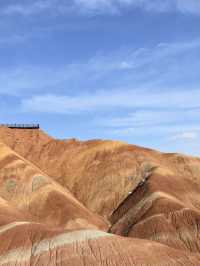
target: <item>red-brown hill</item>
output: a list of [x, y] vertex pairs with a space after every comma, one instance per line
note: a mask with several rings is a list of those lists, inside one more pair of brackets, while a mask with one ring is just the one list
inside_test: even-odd
[[200, 158], [186, 156], [178, 154], [166, 154], [116, 141], [100, 140], [96, 140], [83, 142], [76, 140], [56, 140], [50, 137], [41, 130], [23, 130], [0, 128], [0, 140], [6, 144], [19, 154], [36, 165], [48, 175], [52, 177], [63, 186], [67, 188], [88, 208], [108, 218], [124, 199], [128, 196], [129, 192], [133, 191], [144, 177], [149, 175], [153, 172], [162, 176], [168, 176], [180, 178], [184, 176], [194, 181], [200, 179]]
[[10, 222], [22, 221], [29, 221], [37, 223], [44, 223], [49, 226], [60, 227], [67, 229], [88, 228], [101, 229], [106, 230], [107, 226], [106, 224], [100, 216], [94, 214], [83, 206], [67, 189], [61, 186], [53, 180], [38, 168], [16, 153], [4, 144], [0, 142], [0, 225], [4, 225]]
[[[82, 142], [75, 140], [55, 140], [39, 130], [14, 130], [0, 127], [0, 139], [4, 144], [0, 145], [0, 220], [2, 227], [0, 227], [0, 240], [13, 239], [17, 235], [16, 240], [10, 241], [14, 244], [0, 246], [4, 255], [0, 256], [1, 265], [15, 265], [17, 253], [24, 254], [20, 257], [19, 264], [23, 262], [32, 265], [43, 265], [47, 262], [51, 265], [102, 265], [195, 265], [199, 265], [200, 239], [200, 159], [179, 154], [166, 154], [116, 141], [98, 140]], [[107, 226], [105, 220], [111, 225], [109, 231], [115, 235], [103, 233]], [[26, 241], [24, 231], [29, 236]], [[80, 202], [84, 204], [90, 211], [85, 208]], [[15, 151], [9, 149], [7, 145]]]

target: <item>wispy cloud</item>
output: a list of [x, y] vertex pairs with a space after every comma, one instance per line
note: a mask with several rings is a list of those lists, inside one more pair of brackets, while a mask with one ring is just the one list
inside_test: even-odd
[[99, 54], [86, 61], [75, 62], [67, 65], [53, 66], [20, 66], [8, 69], [4, 68], [0, 69], [0, 93], [20, 96], [20, 104], [16, 107], [22, 115], [40, 116], [41, 114], [60, 115], [67, 117], [75, 116], [79, 117], [88, 115], [94, 118], [88, 126], [104, 130], [104, 136], [126, 139], [131, 137], [140, 138], [147, 136], [162, 139], [167, 143], [192, 143], [197, 142], [200, 135], [199, 119], [200, 115], [200, 94], [199, 73], [200, 63], [198, 59], [200, 54], [200, 40], [172, 43], [161, 43], [152, 47], [135, 49], [131, 47], [120, 49], [108, 54]]
[[185, 13], [200, 14], [200, 4], [199, 0], [164, 0], [166, 1], [160, 0], [58, 0], [43, 0], [29, 1], [19, 0], [17, 3], [14, 1], [4, 6], [2, 10], [3, 13], [9, 15], [14, 14], [29, 15], [38, 14], [45, 11], [49, 11], [53, 13], [51, 14], [71, 12], [86, 14], [99, 14], [103, 13], [112, 14], [117, 14], [121, 13], [125, 9], [132, 9], [139, 8], [145, 10], [149, 12], [178, 12]]
[[[14, 67], [6, 68], [1, 68], [0, 71], [0, 93], [4, 94], [20, 96], [18, 95], [25, 95], [29, 94], [30, 95], [31, 93], [41, 91], [42, 88], [46, 88], [51, 86], [52, 82], [52, 79], [54, 85], [63, 78], [63, 74], [62, 71], [54, 72], [54, 69], [48, 68], [43, 68], [31, 66], [18, 66]], [[52, 77], [51, 79], [47, 79], [43, 77], [47, 76]]]
[[110, 97], [109, 90], [116, 90], [118, 96], [121, 90], [131, 92], [134, 96], [134, 90], [151, 90], [156, 88], [168, 92], [169, 88], [177, 90], [180, 88], [184, 89], [195, 88], [199, 80], [199, 73], [200, 63], [198, 59], [200, 54], [200, 40], [194, 40], [194, 41], [178, 43], [162, 43], [149, 48], [138, 48], [140, 49], [126, 48], [120, 49], [112, 53], [100, 55], [97, 55], [86, 61], [76, 62], [66, 65], [44, 66], [19, 65], [15, 67], [4, 67], [0, 69], [0, 93], [25, 95], [39, 94], [38, 91], [48, 92], [49, 95], [56, 94], [59, 98], [71, 94], [80, 94], [83, 99], [88, 92], [94, 98], [96, 91], [103, 89], [108, 95], [106, 96]]
[[[185, 104], [184, 108], [179, 108], [179, 105], [175, 106], [171, 106], [170, 103], [166, 108], [166, 105], [163, 105], [163, 100], [161, 100], [162, 107], [154, 104], [154, 108], [149, 109], [148, 105], [144, 106], [147, 108], [137, 110], [131, 113], [129, 113], [123, 116], [112, 117], [101, 120], [102, 125], [107, 126], [113, 128], [118, 128], [116, 127], [125, 128], [132, 127], [136, 128], [158, 126], [169, 125], [185, 124], [186, 120], [188, 124], [195, 123], [199, 120], [200, 114], [200, 109], [191, 109], [191, 105], [188, 109], [188, 104]], [[187, 96], [188, 92], [187, 94], [183, 94], [180, 92], [179, 96], [176, 93], [175, 97], [182, 97]], [[162, 98], [162, 93], [160, 93], [160, 97]], [[151, 96], [150, 99], [151, 102]]]
[[157, 139], [157, 145], [163, 146], [163, 150], [167, 150], [167, 147], [175, 147], [177, 144], [177, 150], [184, 152], [190, 152], [197, 155], [197, 149], [195, 145], [198, 141], [200, 134], [200, 127], [199, 123], [200, 111], [199, 97], [200, 99], [200, 90], [171, 91], [170, 93], [164, 93], [160, 90], [151, 91], [128, 91], [126, 90], [116, 91], [117, 90], [108, 92], [104, 91], [94, 93], [93, 95], [89, 94], [85, 94], [76, 96], [67, 96], [47, 95], [35, 96], [31, 98], [23, 100], [20, 108], [22, 112], [35, 113], [43, 113], [69, 115], [76, 115], [81, 116], [90, 114], [96, 114], [87, 127], [99, 129], [101, 133], [109, 138], [124, 139], [143, 139], [142, 145], [148, 145], [151, 138]]
[[[50, 94], [34, 96], [30, 98], [23, 100], [22, 105], [24, 110], [34, 112], [61, 113], [77, 113], [85, 111], [104, 110], [108, 110], [120, 108], [125, 109], [149, 108], [160, 109], [168, 109], [172, 108], [176, 109], [193, 108], [200, 108], [199, 98], [200, 100], [200, 89], [193, 89], [182, 91], [173, 91], [164, 92], [161, 90], [125, 90], [122, 88], [121, 90], [105, 91], [98, 91], [91, 94], [80, 94], [76, 96], [62, 96]], [[163, 115], [166, 121], [169, 113], [152, 113], [147, 114], [147, 113], [139, 114], [148, 120], [153, 119]], [[123, 121], [117, 120], [112, 122], [122, 124], [131, 121], [131, 119], [139, 121], [138, 117], [134, 116]]]
[[[189, 139], [197, 137], [197, 132], [200, 132], [199, 118], [200, 112], [199, 108], [195, 109], [187, 108], [187, 104], [184, 109], [178, 109], [179, 106], [175, 107], [170, 105], [164, 108], [160, 108], [156, 104], [153, 109], [147, 107], [143, 109], [138, 109], [130, 113], [126, 113], [120, 116], [115, 113], [115, 115], [108, 115], [107, 118], [102, 119], [97, 123], [113, 134], [120, 136], [145, 136], [147, 133], [149, 136], [154, 135], [160, 136], [161, 135], [170, 141]], [[180, 97], [187, 96], [180, 93]]]
[[184, 13], [188, 12], [191, 13], [200, 14], [200, 4], [199, 0], [194, 0], [190, 1], [186, 0], [164, 0], [166, 1], [160, 0], [74, 0], [75, 4], [87, 10], [93, 11], [97, 10], [98, 11], [106, 11], [110, 10], [111, 13], [115, 12], [116, 13], [121, 11], [125, 8], [129, 8], [131, 9], [138, 8], [151, 12], [176, 12], [176, 11]]
[[187, 132], [183, 132], [179, 134], [172, 137], [171, 139], [176, 141], [177, 140], [187, 140], [185, 141], [191, 140], [195, 140], [199, 139], [199, 134], [195, 131], [185, 131]]
[[15, 1], [14, 1], [9, 4], [4, 5], [1, 9], [1, 12], [6, 15], [10, 15], [17, 14], [26, 16], [31, 15], [37, 14], [52, 8], [56, 6], [56, 2], [58, 1], [49, 0], [51, 1], [42, 0], [30, 1], [31, 0], [25, 1], [21, 0], [17, 2]]

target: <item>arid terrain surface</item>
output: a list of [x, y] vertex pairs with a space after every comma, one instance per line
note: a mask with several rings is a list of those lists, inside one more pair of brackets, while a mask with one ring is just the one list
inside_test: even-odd
[[41, 130], [21, 129], [12, 129], [1, 127], [0, 132], [0, 265], [34, 265], [104, 266], [123, 266], [134, 265], [143, 266], [200, 265], [200, 158], [192, 157], [179, 154], [168, 154], [120, 142], [104, 140], [79, 141], [75, 139], [65, 140], [56, 140], [49, 136]]

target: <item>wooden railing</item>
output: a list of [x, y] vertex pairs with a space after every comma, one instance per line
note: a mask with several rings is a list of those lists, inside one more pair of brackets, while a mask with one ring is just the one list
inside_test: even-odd
[[12, 129], [39, 129], [40, 127], [40, 125], [38, 124], [0, 124], [0, 127], [6, 127]]

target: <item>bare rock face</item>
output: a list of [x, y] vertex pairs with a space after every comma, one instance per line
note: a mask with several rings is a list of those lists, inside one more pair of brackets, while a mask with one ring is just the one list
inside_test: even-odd
[[[61, 265], [74, 266], [78, 265], [85, 266], [85, 265], [92, 266], [115, 265], [115, 266], [138, 265], [154, 266], [157, 265], [199, 265], [200, 257], [197, 255], [173, 249], [166, 246], [149, 241], [134, 239], [128, 239], [111, 235], [101, 231], [93, 230], [59, 231], [61, 230], [46, 229], [43, 225], [34, 223], [22, 222], [13, 223], [1, 228], [0, 235], [1, 244], [0, 249], [1, 253], [0, 258], [0, 265], [4, 266], [35, 265]], [[9, 238], [9, 244], [6, 243]], [[16, 234], [18, 237], [16, 240]]]
[[87, 209], [77, 200], [74, 197], [66, 188], [64, 188], [54, 181], [35, 166], [14, 152], [4, 144], [0, 143], [0, 213], [2, 217], [0, 215], [0, 225], [4, 223], [6, 212], [8, 217], [13, 217], [13, 221], [22, 219], [41, 223], [45, 223], [50, 226], [57, 226], [70, 229], [74, 228], [93, 228], [107, 230], [107, 225], [101, 217], [91, 212]]
[[200, 265], [200, 159], [178, 154], [165, 154], [155, 151], [120, 142], [106, 141], [99, 140], [82, 142], [75, 140], [55, 140], [39, 130], [14, 130], [0, 127], [0, 265], [53, 265], [65, 265], [70, 266], [85, 265], [126, 266], [130, 265], [147, 266]]
[[140, 182], [153, 172], [159, 174], [179, 177], [186, 176], [192, 180], [200, 178], [200, 159], [176, 154], [165, 154], [152, 150], [131, 145], [121, 142], [96, 140], [83, 142], [76, 140], [56, 140], [50, 137], [40, 130], [27, 130], [0, 128], [0, 140], [10, 147], [19, 154], [36, 165], [40, 169], [59, 183], [70, 190], [78, 200], [91, 210], [107, 218], [108, 218], [119, 205], [137, 186]]
[[144, 185], [136, 189], [113, 213], [110, 219], [112, 224], [110, 231], [116, 234], [137, 238], [147, 239], [161, 243], [177, 249], [190, 251], [191, 252], [200, 252], [200, 226], [200, 199], [199, 195], [200, 191], [200, 184], [196, 181], [186, 177], [178, 178], [174, 176], [170, 176], [152, 175]]

